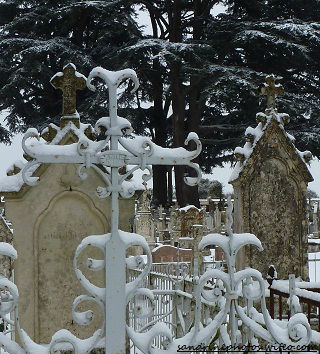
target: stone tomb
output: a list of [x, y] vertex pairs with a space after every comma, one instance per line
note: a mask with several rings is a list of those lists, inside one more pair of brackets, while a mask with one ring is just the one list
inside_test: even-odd
[[281, 86], [275, 84], [273, 76], [269, 76], [266, 83], [261, 87], [261, 94], [268, 94], [268, 106], [265, 113], [257, 113], [258, 126], [254, 128], [249, 127], [246, 131], [246, 143], [243, 148], [235, 148], [235, 154], [238, 161], [229, 182], [234, 186], [234, 232], [240, 233], [249, 232], [255, 234], [261, 241], [264, 251], [260, 252], [253, 246], [247, 246], [246, 250], [238, 260], [241, 269], [246, 264], [258, 270], [265, 276], [271, 263], [275, 266], [279, 278], [286, 279], [291, 273], [306, 279], [308, 275], [306, 201], [307, 184], [313, 179], [306, 165], [312, 157], [310, 152], [299, 152], [294, 145], [294, 138], [285, 131], [284, 125], [289, 119], [288, 114], [278, 113], [275, 107], [275, 96], [282, 93]]
[[[65, 328], [81, 338], [86, 338], [101, 326], [102, 317], [98, 308], [92, 302], [78, 309], [93, 309], [95, 318], [90, 326], [80, 326], [75, 323], [72, 316], [72, 302], [78, 296], [86, 293], [77, 280], [73, 267], [73, 258], [77, 247], [85, 236], [110, 232], [111, 208], [111, 198], [99, 199], [96, 195], [96, 187], [105, 185], [99, 174], [92, 169], [87, 170], [88, 178], [83, 181], [77, 176], [77, 165], [40, 165], [33, 171], [33, 176], [40, 176], [40, 183], [32, 188], [24, 184], [20, 170], [26, 162], [18, 162], [8, 172], [8, 176], [0, 181], [0, 194], [5, 197], [6, 216], [12, 223], [14, 231], [14, 245], [19, 255], [18, 260], [14, 263], [15, 281], [20, 293], [19, 306], [20, 322], [31, 338], [40, 343], [48, 343], [55, 331]], [[94, 139], [94, 132], [91, 126], [81, 122], [74, 108], [74, 114], [68, 117], [62, 116], [60, 128], [52, 123], [42, 133], [42, 137], [50, 144], [68, 145], [86, 137]], [[86, 266], [87, 258], [103, 259], [103, 254], [97, 250], [89, 250], [80, 260], [80, 269], [95, 285], [104, 286], [104, 271], [92, 272]], [[130, 231], [130, 220], [134, 215], [134, 199], [120, 200], [120, 229]], [[58, 77], [65, 75], [67, 70], [75, 75], [75, 68], [68, 66]], [[77, 78], [82, 77], [77, 72]], [[67, 105], [69, 114], [71, 108]]]

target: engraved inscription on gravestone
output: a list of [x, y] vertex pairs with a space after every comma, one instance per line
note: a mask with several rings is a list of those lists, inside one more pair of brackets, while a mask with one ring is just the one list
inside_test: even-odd
[[[68, 329], [78, 336], [84, 338], [101, 324], [102, 319], [100, 314], [98, 317], [99, 308], [95, 309], [95, 318], [92, 325], [84, 327], [77, 325], [74, 321], [71, 313], [72, 303], [75, 298], [84, 292], [75, 275], [73, 267], [73, 259], [76, 249], [82, 238], [90, 234], [102, 234], [106, 231], [101, 218], [84, 199], [74, 192], [68, 192], [65, 196], [57, 200], [53, 206], [42, 219], [39, 226], [38, 239], [38, 277], [39, 281], [38, 290], [38, 315], [39, 337], [44, 341], [49, 341], [53, 333], [60, 328]], [[102, 259], [104, 255], [98, 250], [90, 248], [80, 259], [80, 266], [84, 274], [97, 286], [103, 286], [104, 282], [103, 270], [92, 274], [86, 267], [87, 258]]]

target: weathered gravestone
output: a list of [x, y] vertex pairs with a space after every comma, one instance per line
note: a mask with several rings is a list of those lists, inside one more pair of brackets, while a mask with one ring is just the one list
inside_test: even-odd
[[196, 225], [203, 225], [204, 223], [204, 218], [205, 214], [204, 210], [198, 208], [192, 205], [190, 205], [179, 209], [178, 216], [180, 222], [179, 222], [181, 237], [191, 237], [193, 232], [193, 226]]
[[314, 200], [316, 201], [309, 201], [310, 216], [309, 219], [310, 222], [309, 227], [309, 234], [312, 234], [312, 237], [315, 238], [319, 238], [319, 209], [320, 211], [319, 204], [319, 200]]
[[[99, 308], [90, 303], [87, 309], [93, 309], [95, 318], [90, 326], [79, 326], [74, 322], [71, 311], [73, 300], [84, 291], [75, 275], [73, 267], [73, 259], [77, 246], [85, 236], [110, 232], [111, 198], [101, 199], [95, 196], [96, 187], [105, 183], [97, 170], [91, 169], [87, 170], [88, 178], [83, 180], [77, 174], [78, 165], [34, 165], [33, 175], [41, 178], [37, 186], [31, 187], [24, 184], [20, 170], [25, 163], [18, 163], [8, 172], [8, 176], [0, 181], [0, 193], [5, 196], [6, 217], [12, 221], [14, 230], [14, 246], [18, 252], [20, 258], [14, 263], [15, 281], [22, 295], [19, 300], [20, 322], [30, 336], [36, 341], [42, 343], [49, 342], [54, 332], [62, 328], [68, 329], [78, 337], [87, 338], [88, 334], [101, 327], [102, 316]], [[42, 138], [52, 145], [67, 145], [81, 140], [85, 142], [87, 137], [94, 139], [94, 130], [90, 125], [81, 123], [75, 104], [75, 91], [85, 86], [86, 78], [77, 72], [73, 64], [68, 64], [63, 72], [54, 76], [51, 82], [63, 91], [63, 113], [59, 127], [51, 123], [42, 133]], [[104, 271], [92, 272], [87, 269], [87, 257], [102, 259], [104, 254], [92, 251], [84, 254], [80, 261], [82, 270], [86, 277], [99, 287], [104, 285]], [[130, 220], [134, 215], [134, 198], [120, 200], [120, 228], [125, 231], [130, 231]]]
[[234, 231], [238, 233], [247, 232], [255, 234], [261, 242], [264, 248], [264, 252], [259, 252], [252, 246], [247, 246], [245, 251], [238, 260], [240, 268], [245, 264], [257, 269], [266, 276], [269, 265], [274, 264], [277, 270], [279, 278], [287, 278], [291, 273], [306, 279], [308, 275], [306, 201], [307, 184], [313, 180], [307, 166], [312, 157], [310, 152], [299, 152], [294, 145], [294, 138], [285, 131], [284, 126], [290, 117], [286, 114], [277, 112], [275, 105], [275, 97], [283, 92], [281, 85], [275, 84], [274, 76], [267, 76], [267, 83], [261, 87], [260, 94], [267, 94], [268, 104], [265, 113], [257, 113], [258, 124], [256, 128], [248, 127], [245, 134], [247, 141], [243, 148], [237, 147], [234, 154], [238, 160], [229, 182], [234, 186]]
[[151, 208], [150, 203], [151, 205], [152, 192], [151, 190], [147, 190], [143, 192], [138, 200], [137, 206], [137, 210], [134, 221], [135, 232], [142, 235], [146, 238], [148, 242], [154, 242], [154, 221], [152, 217]]

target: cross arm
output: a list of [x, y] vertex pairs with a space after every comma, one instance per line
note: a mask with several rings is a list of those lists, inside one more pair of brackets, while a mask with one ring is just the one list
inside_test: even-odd
[[[25, 166], [23, 174], [25, 183], [34, 185], [34, 179], [28, 179], [27, 170], [36, 164], [51, 164], [55, 163], [62, 164], [78, 164], [89, 169], [93, 165], [102, 165], [105, 167], [122, 167], [127, 165], [134, 166], [144, 170], [150, 165], [172, 165], [170, 166], [185, 165], [194, 169], [197, 174], [197, 178], [186, 178], [186, 183], [194, 185], [201, 179], [201, 172], [198, 165], [192, 162], [201, 152], [201, 143], [198, 137], [195, 133], [190, 133], [185, 142], [186, 145], [192, 141], [196, 146], [195, 150], [190, 151], [182, 147], [172, 149], [160, 147], [154, 143], [147, 137], [143, 137], [137, 142], [130, 139], [120, 138], [119, 142], [122, 148], [115, 150], [105, 150], [109, 137], [106, 138], [105, 142], [98, 142], [87, 139], [68, 145], [51, 145], [41, 141], [39, 134], [36, 129], [29, 129], [25, 134], [22, 143], [23, 149], [33, 160]], [[34, 141], [30, 144], [26, 144], [26, 141], [31, 138], [35, 138], [39, 141]]]

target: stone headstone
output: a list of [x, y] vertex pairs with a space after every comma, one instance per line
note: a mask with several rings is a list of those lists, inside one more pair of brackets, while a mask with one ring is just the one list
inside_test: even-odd
[[218, 206], [216, 206], [216, 208], [214, 212], [214, 226], [215, 232], [220, 233], [222, 228], [222, 210], [221, 212]]
[[210, 213], [206, 213], [206, 226], [208, 233], [213, 232], [214, 228], [214, 216]]
[[191, 235], [193, 239], [192, 246], [193, 256], [190, 269], [191, 269], [191, 274], [195, 273], [194, 272], [194, 262], [195, 258], [197, 260], [198, 268], [200, 271], [202, 269], [203, 261], [203, 256], [209, 255], [208, 254], [208, 252], [203, 251], [199, 251], [198, 245], [202, 239], [204, 232], [204, 228], [202, 224], [194, 224], [192, 228], [192, 231]]
[[140, 196], [137, 202], [137, 212], [135, 216], [134, 223], [135, 232], [139, 234], [144, 236], [148, 242], [154, 242], [154, 234], [155, 236], [154, 229], [154, 221], [152, 216], [150, 204], [151, 204], [152, 190], [144, 190]]
[[180, 227], [181, 237], [190, 237], [192, 234], [193, 226], [196, 225], [203, 225], [204, 223], [204, 216], [205, 212], [201, 209], [199, 209], [192, 205], [190, 205], [179, 209], [180, 219]]
[[314, 201], [312, 205], [312, 224], [313, 228], [312, 233], [314, 238], [319, 238], [319, 209], [320, 211], [319, 205], [319, 201], [317, 200], [318, 201]]
[[268, 94], [268, 107], [265, 112], [257, 114], [258, 127], [254, 128], [248, 127], [245, 134], [247, 141], [243, 148], [239, 147], [235, 149], [235, 155], [238, 161], [229, 182], [234, 186], [234, 232], [239, 233], [249, 232], [255, 234], [260, 240], [264, 249], [261, 253], [252, 246], [248, 246], [237, 261], [240, 268], [248, 265], [259, 270], [262, 274], [266, 275], [270, 264], [274, 264], [278, 272], [278, 277], [288, 279], [289, 273], [306, 279], [308, 275], [306, 201], [307, 184], [313, 180], [306, 163], [311, 160], [311, 153], [307, 151], [303, 153], [297, 150], [294, 144], [294, 138], [285, 131], [284, 126], [289, 119], [288, 114], [278, 113], [275, 107], [275, 97], [284, 91], [274, 80], [274, 76], [270, 76], [260, 90], [261, 94]]

